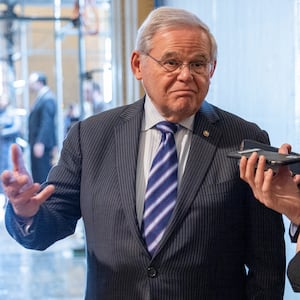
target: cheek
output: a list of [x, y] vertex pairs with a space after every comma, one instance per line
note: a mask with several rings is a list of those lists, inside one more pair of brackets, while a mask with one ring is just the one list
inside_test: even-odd
[[158, 76], [154, 74], [146, 74], [148, 75], [144, 75], [143, 78], [142, 82], [145, 89], [151, 98], [154, 98], [154, 96], [161, 98], [165, 96], [167, 93], [169, 83], [167, 83]]
[[205, 98], [207, 93], [208, 93], [209, 88], [210, 84], [210, 78], [208, 77], [197, 81], [196, 84], [197, 84], [198, 96], [201, 98]]

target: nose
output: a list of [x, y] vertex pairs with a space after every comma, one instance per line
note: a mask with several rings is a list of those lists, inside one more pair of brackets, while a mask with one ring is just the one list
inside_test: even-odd
[[186, 63], [184, 64], [183, 64], [178, 68], [179, 72], [178, 76], [181, 78], [186, 80], [187, 79], [193, 79], [193, 73], [192, 75], [191, 65], [187, 63]]
[[187, 63], [182, 63], [180, 67], [179, 66], [179, 70], [182, 71], [182, 69], [186, 68], [184, 67], [188, 67], [188, 68], [191, 73], [191, 64]]

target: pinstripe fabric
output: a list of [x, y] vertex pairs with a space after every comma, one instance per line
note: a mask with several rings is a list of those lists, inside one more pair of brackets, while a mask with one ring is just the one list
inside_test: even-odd
[[291, 260], [288, 265], [287, 271], [287, 275], [294, 292], [300, 292], [300, 276], [299, 272], [300, 268], [300, 252], [297, 252], [293, 258]]
[[[86, 300], [183, 300], [226, 300], [263, 299], [282, 300], [285, 274], [285, 259], [284, 228], [281, 216], [268, 209], [255, 200], [248, 186], [240, 180], [237, 162], [226, 157], [228, 152], [238, 149], [242, 139], [247, 138], [269, 143], [267, 135], [255, 125], [204, 102], [196, 116], [189, 155], [172, 217], [163, 237], [153, 257], [149, 255], [138, 225], [135, 207], [135, 181], [140, 129], [143, 113], [143, 100], [131, 105], [114, 109], [80, 122], [73, 127], [66, 138], [59, 162], [49, 174], [49, 181], [56, 186], [54, 195], [44, 203], [34, 221], [31, 234], [24, 237], [15, 219], [10, 204], [6, 210], [6, 225], [11, 235], [28, 248], [44, 249], [57, 240], [73, 233], [77, 219], [82, 215], [84, 221], [87, 241], [87, 263]], [[246, 264], [249, 273], [244, 269]]]

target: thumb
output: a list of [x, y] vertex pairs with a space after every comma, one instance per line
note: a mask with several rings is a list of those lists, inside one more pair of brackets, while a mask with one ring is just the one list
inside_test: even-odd
[[292, 148], [290, 144], [284, 143], [286, 144], [282, 144], [280, 147], [278, 152], [282, 154], [289, 154], [291, 152], [291, 148]]
[[299, 185], [300, 183], [300, 174], [296, 174], [298, 175], [295, 175], [293, 179], [295, 180], [293, 181]]

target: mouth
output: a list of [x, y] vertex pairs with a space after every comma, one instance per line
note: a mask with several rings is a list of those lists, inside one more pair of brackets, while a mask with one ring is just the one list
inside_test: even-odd
[[172, 93], [177, 94], [179, 96], [190, 96], [196, 94], [196, 92], [192, 90], [188, 89], [190, 90], [185, 90], [182, 89], [178, 90], [173, 90]]

